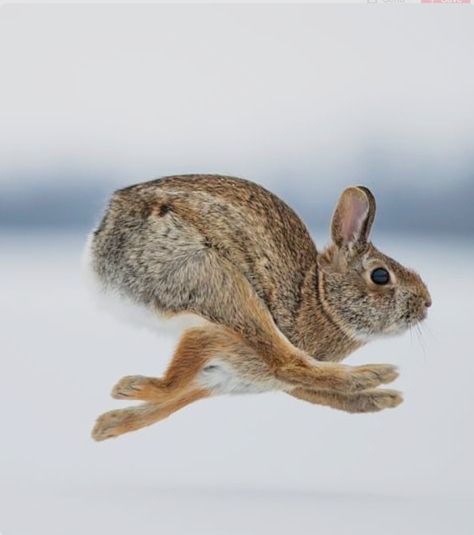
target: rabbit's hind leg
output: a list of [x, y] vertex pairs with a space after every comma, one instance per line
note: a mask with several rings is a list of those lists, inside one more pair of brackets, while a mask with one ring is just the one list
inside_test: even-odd
[[281, 388], [280, 383], [274, 379], [268, 368], [248, 345], [244, 344], [238, 335], [220, 326], [208, 326], [189, 330], [184, 333], [177, 348], [172, 361], [164, 377], [158, 378], [139, 376], [124, 377], [113, 389], [112, 396], [121, 399], [137, 399], [149, 401], [141, 405], [107, 412], [99, 417], [93, 430], [92, 435], [95, 440], [103, 440], [148, 426], [165, 418], [174, 412], [193, 402], [206, 397], [222, 394], [247, 393], [257, 393]]
[[185, 332], [176, 350], [172, 361], [164, 377], [158, 378], [139, 376], [129, 376], [122, 378], [112, 390], [112, 397], [121, 399], [145, 400], [149, 402], [138, 406], [115, 410], [104, 413], [97, 420], [91, 436], [96, 440], [102, 440], [113, 437], [148, 426], [165, 418], [174, 412], [195, 401], [208, 396], [209, 391], [201, 387], [196, 383], [195, 379], [206, 360], [206, 354], [201, 350], [203, 341], [199, 335], [199, 329], [191, 329]]
[[168, 369], [163, 378], [146, 377], [138, 375], [123, 377], [112, 390], [112, 397], [119, 399], [130, 399], [151, 401], [159, 403], [164, 402], [171, 397], [181, 396], [183, 392], [194, 390], [206, 390], [214, 395], [229, 393], [254, 393], [283, 388], [283, 384], [275, 379], [269, 368], [249, 345], [244, 343], [240, 336], [228, 329], [218, 325], [208, 325], [190, 329], [184, 332]]
[[161, 403], [173, 398], [180, 398], [183, 394], [196, 388], [196, 378], [210, 356], [208, 338], [205, 327], [188, 329], [184, 332], [175, 351], [171, 362], [163, 378], [148, 377], [137, 375], [123, 377], [113, 388], [111, 395], [116, 399], [131, 399], [149, 401]]
[[146, 427], [166, 418], [171, 414], [191, 403], [208, 396], [208, 392], [204, 390], [194, 390], [183, 394], [181, 397], [171, 398], [167, 401], [162, 403], [151, 402], [132, 407], [110, 411], [99, 416], [92, 431], [92, 436], [96, 441], [100, 441], [116, 437], [120, 435]]
[[149, 377], [138, 375], [131, 375], [129, 376], [125, 376], [116, 383], [112, 390], [111, 395], [114, 399], [128, 399], [148, 401], [152, 400], [156, 402], [164, 402], [169, 395], [169, 388], [166, 382], [163, 378]]

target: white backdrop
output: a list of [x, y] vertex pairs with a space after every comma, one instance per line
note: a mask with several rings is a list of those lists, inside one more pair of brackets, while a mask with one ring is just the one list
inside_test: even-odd
[[[1, 5], [0, 14], [0, 531], [1, 535], [111, 533], [207, 535], [317, 533], [340, 535], [374, 534], [473, 535], [474, 484], [472, 415], [474, 406], [472, 332], [474, 282], [472, 227], [474, 104], [474, 39], [472, 6], [383, 5], [289, 5], [253, 6], [117, 4], [113, 5]], [[176, 341], [119, 323], [96, 308], [81, 286], [79, 267], [85, 230], [106, 191], [156, 176], [183, 172], [225, 172], [259, 181], [291, 202], [318, 236], [324, 236], [328, 223], [321, 224], [344, 184], [363, 183], [373, 187], [380, 209], [375, 231], [375, 245], [419, 270], [430, 287], [434, 302], [420, 342], [416, 333], [376, 342], [353, 355], [349, 363], [387, 362], [400, 364], [401, 376], [395, 386], [404, 391], [406, 402], [396, 410], [370, 415], [350, 415], [303, 403], [282, 394], [212, 399], [196, 403], [154, 427], [107, 442], [94, 444], [89, 435], [96, 415], [122, 404], [109, 398], [110, 387], [124, 374], [161, 374]], [[404, 232], [393, 237], [377, 233], [392, 226]]]
[[122, 534], [138, 528], [144, 533], [262, 533], [283, 533], [296, 529], [324, 528], [324, 533], [375, 533], [382, 525], [385, 533], [473, 534], [474, 524], [471, 512], [474, 476], [472, 418], [474, 398], [471, 327], [473, 312], [472, 245], [461, 242], [441, 247], [434, 241], [414, 242], [380, 235], [376, 243], [399, 260], [420, 269], [430, 287], [434, 303], [420, 341], [415, 333], [372, 343], [349, 359], [349, 363], [384, 362], [400, 364], [401, 376], [395, 386], [404, 391], [406, 400], [398, 409], [370, 415], [350, 415], [299, 401], [282, 394], [214, 398], [196, 403], [155, 426], [100, 444], [88, 437], [95, 418], [100, 412], [124, 404], [108, 397], [111, 386], [126, 374], [160, 374], [169, 359], [175, 341], [120, 322], [97, 308], [82, 286], [79, 268], [82, 238], [76, 235], [28, 237], [15, 235], [1, 238], [2, 264], [0, 315], [2, 323], [2, 367], [0, 391], [3, 406], [0, 470], [0, 528], [5, 533], [100, 533], [104, 530]]
[[[474, 42], [472, 13], [463, 6], [329, 5], [142, 5], [5, 5], [0, 18], [1, 113], [0, 143], [3, 149], [0, 165], [0, 180], [7, 188], [20, 175], [26, 184], [47, 179], [52, 170], [61, 171], [61, 182], [77, 178], [78, 171], [93, 181], [101, 179], [100, 173], [135, 179], [200, 170], [252, 177], [273, 186], [291, 176], [303, 176], [326, 191], [365, 175], [380, 157], [397, 170], [399, 183], [417, 189], [433, 186], [452, 188], [462, 168], [470, 161], [474, 129], [474, 75], [471, 66]], [[431, 173], [413, 180], [413, 170], [421, 163], [430, 166]], [[298, 179], [291, 187], [306, 191], [311, 185]]]

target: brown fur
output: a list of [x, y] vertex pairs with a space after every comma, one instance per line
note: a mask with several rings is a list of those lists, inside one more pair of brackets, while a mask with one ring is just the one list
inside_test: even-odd
[[[239, 179], [210, 175], [192, 175], [167, 178], [130, 187], [116, 193], [92, 243], [93, 270], [106, 288], [111, 288], [156, 311], [171, 315], [189, 311], [208, 320], [208, 325], [184, 333], [171, 364], [163, 379], [132, 377], [123, 378], [113, 390], [114, 397], [151, 401], [141, 408], [133, 408], [107, 413], [98, 420], [93, 435], [99, 440], [148, 425], [196, 399], [223, 391], [223, 387], [204, 388], [208, 372], [212, 377], [214, 362], [223, 363], [223, 370], [240, 381], [240, 388], [272, 389], [283, 390], [300, 399], [352, 412], [367, 412], [397, 405], [402, 400], [397, 392], [371, 389], [394, 380], [398, 374], [392, 365], [373, 365], [351, 367], [336, 363], [362, 345], [370, 336], [402, 330], [423, 318], [430, 299], [425, 286], [417, 275], [376, 250], [367, 240], [375, 213], [375, 201], [371, 193], [364, 187], [348, 188], [341, 197], [333, 218], [332, 229], [333, 244], [319, 255], [306, 228], [293, 211], [274, 195], [253, 183]], [[393, 278], [389, 285], [380, 288], [370, 280], [370, 270], [375, 266], [387, 267]]]

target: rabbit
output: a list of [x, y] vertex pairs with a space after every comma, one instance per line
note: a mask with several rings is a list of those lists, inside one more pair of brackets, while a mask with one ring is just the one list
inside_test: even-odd
[[99, 441], [148, 426], [195, 401], [217, 395], [281, 391], [299, 399], [352, 413], [372, 412], [397, 406], [403, 401], [400, 392], [376, 387], [394, 381], [398, 375], [396, 367], [385, 363], [349, 367], [339, 362], [374, 338], [396, 334], [425, 319], [432, 298], [420, 276], [377, 250], [368, 238], [376, 212], [375, 198], [366, 186], [350, 186], [342, 192], [331, 220], [331, 243], [319, 253], [307, 229], [295, 212], [275, 195], [255, 183], [240, 178], [218, 175], [194, 174], [160, 178], [121, 189], [113, 194], [104, 216], [90, 238], [88, 267], [103, 293], [116, 295], [147, 310], [155, 319], [189, 316], [195, 320], [182, 334], [169, 367], [162, 379], [137, 375], [122, 378], [111, 391], [115, 399], [143, 400], [143, 404], [104, 413], [97, 420], [91, 436]]

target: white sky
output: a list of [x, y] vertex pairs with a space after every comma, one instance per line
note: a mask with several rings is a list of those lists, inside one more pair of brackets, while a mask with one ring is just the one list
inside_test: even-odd
[[[454, 176], [471, 156], [474, 130], [474, 77], [472, 63], [474, 48], [474, 12], [470, 6], [280, 5], [6, 5], [0, 9], [0, 181], [6, 184], [20, 174], [34, 178], [56, 167], [121, 169], [144, 178], [163, 172], [205, 171], [226, 172], [252, 177], [319, 168], [346, 180], [367, 154], [378, 151], [399, 160], [424, 161], [447, 168]], [[402, 163], [400, 180], [405, 177]]]

